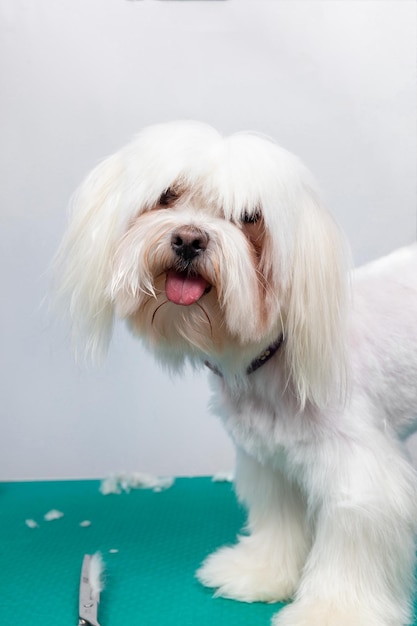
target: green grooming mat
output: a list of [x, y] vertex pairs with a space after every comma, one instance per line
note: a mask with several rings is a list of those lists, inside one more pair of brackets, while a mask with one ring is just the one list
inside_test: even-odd
[[[118, 495], [102, 495], [99, 491], [99, 481], [76, 481], [0, 483], [0, 624], [15, 624], [19, 626], [76, 626], [78, 622], [78, 590], [83, 554], [100, 551], [106, 566], [105, 585], [99, 608], [99, 626], [175, 626], [230, 626], [250, 623], [267, 625], [279, 605], [247, 604], [212, 597], [214, 592], [201, 586], [195, 578], [195, 570], [207, 555], [222, 544], [235, 542], [237, 533], [244, 523], [244, 513], [238, 506], [230, 483], [213, 483], [210, 478], [176, 479], [172, 487], [158, 493], [148, 490], [136, 490]], [[49, 522], [42, 519], [46, 512], [56, 509], [64, 513], [64, 517]], [[28, 519], [36, 520], [38, 527], [30, 529], [24, 522]], [[87, 520], [92, 523], [83, 528], [80, 523]]]
[[[15, 624], [19, 626], [76, 626], [78, 622], [78, 596], [80, 572], [84, 554], [100, 551], [106, 566], [105, 585], [99, 608], [100, 626], [196, 626], [241, 626], [245, 624], [269, 625], [272, 616], [283, 605], [258, 603], [248, 604], [213, 597], [213, 592], [201, 586], [193, 574], [203, 559], [218, 546], [235, 543], [237, 533], [244, 524], [244, 513], [237, 503], [230, 483], [212, 482], [210, 478], [176, 479], [172, 487], [158, 493], [148, 490], [136, 490], [118, 495], [101, 495], [98, 481], [69, 481], [0, 483], [0, 624]], [[54, 508], [65, 514], [60, 519], [45, 521], [43, 515]], [[29, 518], [39, 525], [31, 529], [26, 523]], [[89, 526], [79, 526], [82, 521], [92, 522]]]

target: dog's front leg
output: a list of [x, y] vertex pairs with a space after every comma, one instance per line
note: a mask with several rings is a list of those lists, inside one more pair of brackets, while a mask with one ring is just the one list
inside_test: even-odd
[[302, 472], [306, 487], [310, 493], [309, 503], [316, 509], [310, 513], [316, 530], [313, 543], [294, 602], [275, 617], [273, 626], [404, 626], [412, 623], [411, 605], [415, 554], [414, 538], [416, 515], [414, 471], [403, 456], [398, 443], [381, 432], [374, 431], [361, 441], [333, 440], [317, 444], [304, 457], [307, 461]]
[[197, 573], [198, 578], [204, 585], [217, 589], [217, 595], [248, 602], [257, 601], [273, 602], [290, 598], [298, 585], [302, 570], [310, 545], [310, 538], [306, 523], [306, 507], [298, 487], [291, 484], [282, 472], [262, 465], [241, 451], [238, 451], [236, 476], [236, 488], [239, 497], [249, 509], [247, 529], [248, 534], [240, 537], [237, 545], [230, 547], [223, 547], [208, 558]]

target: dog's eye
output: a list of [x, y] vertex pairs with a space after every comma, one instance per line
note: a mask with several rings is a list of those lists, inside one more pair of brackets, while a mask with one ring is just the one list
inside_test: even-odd
[[178, 199], [178, 195], [173, 189], [169, 188], [167, 188], [161, 195], [159, 200], [159, 204], [163, 206], [168, 206]]
[[246, 211], [241, 219], [242, 223], [247, 224], [256, 224], [259, 220], [261, 215], [259, 210], [255, 210], [257, 211], [251, 212]]

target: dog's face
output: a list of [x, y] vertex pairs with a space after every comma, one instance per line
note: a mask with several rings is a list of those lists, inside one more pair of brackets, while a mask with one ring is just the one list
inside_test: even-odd
[[270, 287], [272, 281], [271, 270], [268, 266], [267, 237], [263, 218], [258, 207], [252, 207], [236, 220], [226, 218], [218, 204], [205, 198], [202, 189], [189, 189], [178, 183], [163, 191], [155, 204], [135, 217], [125, 235], [121, 238], [114, 257], [110, 293], [119, 315], [128, 319], [132, 329], [154, 345], [163, 346], [166, 351], [204, 355], [222, 353], [233, 344], [249, 344], [259, 342], [271, 333], [275, 335], [279, 332], [280, 318], [278, 293]]
[[86, 180], [76, 199], [73, 219], [61, 252], [66, 267], [61, 290], [70, 295], [76, 325], [84, 326], [90, 338], [90, 347], [93, 351], [107, 339], [115, 312], [165, 360], [178, 365], [187, 357], [194, 361], [210, 357], [234, 374], [245, 371], [248, 361], [284, 333], [290, 370], [313, 368], [312, 360], [325, 359], [327, 344], [333, 341], [339, 323], [343, 286], [339, 234], [330, 217], [321, 205], [311, 176], [298, 159], [269, 140], [252, 134], [237, 134], [225, 139], [211, 127], [192, 122], [156, 125], [144, 130], [131, 144], [99, 165]]

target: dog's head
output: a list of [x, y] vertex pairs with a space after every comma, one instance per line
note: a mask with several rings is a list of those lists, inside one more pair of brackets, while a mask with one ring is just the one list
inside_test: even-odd
[[285, 360], [302, 405], [308, 399], [320, 404], [331, 378], [341, 369], [343, 346], [343, 320], [345, 285], [342, 239], [331, 217], [323, 207], [310, 174], [297, 158], [266, 138], [245, 132], [224, 138], [210, 127], [192, 121], [155, 125], [142, 131], [131, 144], [98, 165], [75, 196], [71, 222], [58, 256], [63, 268], [60, 291], [67, 295], [76, 333], [87, 333], [87, 350], [96, 353], [108, 345], [114, 314], [127, 320], [129, 325], [164, 361], [178, 366], [187, 358], [196, 363], [208, 358], [221, 366], [226, 376], [243, 374], [252, 358], [282, 334], [284, 339]]

